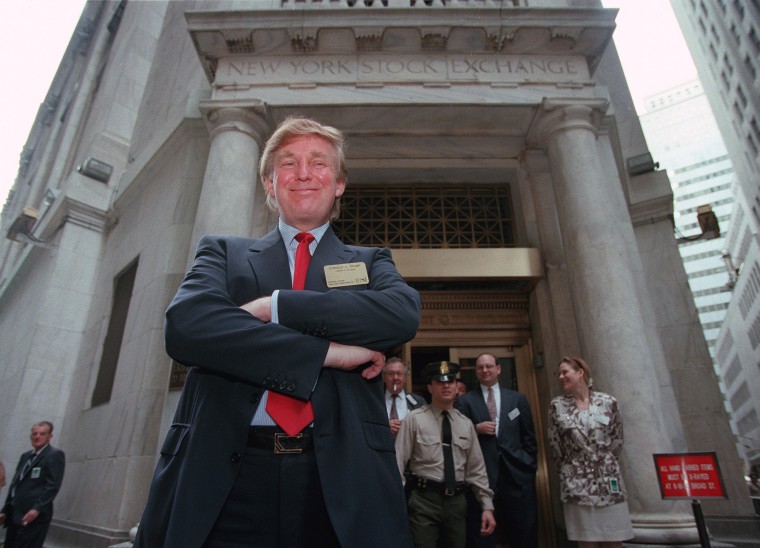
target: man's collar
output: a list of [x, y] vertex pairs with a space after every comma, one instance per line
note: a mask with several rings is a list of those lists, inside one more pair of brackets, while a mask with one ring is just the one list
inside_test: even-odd
[[[278, 229], [286, 245], [291, 243], [297, 234], [302, 231], [288, 224], [281, 218], [278, 220]], [[329, 227], [329, 222], [308, 231], [310, 233], [314, 236], [317, 243], [318, 243]]]

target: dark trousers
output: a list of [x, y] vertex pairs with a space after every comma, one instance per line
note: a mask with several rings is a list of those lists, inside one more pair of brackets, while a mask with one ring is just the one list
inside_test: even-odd
[[242, 467], [231, 492], [203, 548], [340, 548], [339, 543], [333, 529], [325, 506], [314, 453], [310, 451], [299, 454], [274, 454], [271, 450], [248, 448], [245, 453]]
[[494, 514], [497, 524], [494, 534], [487, 536], [479, 535], [481, 514], [482, 510], [474, 496], [468, 490], [467, 499], [468, 512], [467, 525], [467, 548], [494, 548], [497, 543], [506, 543], [511, 548], [536, 548], [538, 544], [538, 531], [537, 498], [535, 487], [535, 483], [525, 486], [516, 485], [504, 465], [500, 464], [499, 475], [494, 496]]
[[466, 514], [466, 500], [463, 492], [453, 496], [446, 496], [437, 492], [413, 489], [409, 496], [408, 503], [409, 521], [415, 548], [464, 548], [466, 536], [465, 518]]
[[4, 548], [42, 548], [47, 534], [52, 517], [52, 514], [41, 514], [32, 522], [26, 526], [14, 523], [12, 519], [12, 511], [5, 515], [7, 528], [5, 539]]

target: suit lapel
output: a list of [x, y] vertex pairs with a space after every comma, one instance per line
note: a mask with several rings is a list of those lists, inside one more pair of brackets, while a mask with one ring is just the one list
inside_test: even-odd
[[253, 271], [254, 276], [258, 282], [260, 295], [270, 295], [275, 289], [291, 289], [291, 278], [286, 251], [279, 230], [275, 229], [263, 237], [252, 241], [248, 253], [248, 261]]
[[355, 253], [338, 239], [331, 228], [328, 228], [319, 243], [315, 251], [309, 266], [305, 285], [306, 289], [323, 292], [328, 290], [324, 273], [324, 267], [333, 264], [350, 263], [355, 256]]
[[487, 404], [483, 394], [482, 388], [479, 383], [476, 389], [475, 388], [474, 400], [479, 415], [483, 417], [483, 421], [479, 421], [477, 422], [490, 421], [490, 415], [488, 411]]
[[[279, 231], [275, 229], [263, 237], [252, 241], [249, 248], [248, 261], [259, 284], [260, 294], [269, 295], [276, 289], [291, 289], [292, 284], [286, 249]], [[333, 232], [332, 228], [328, 228], [318, 244], [311, 261], [306, 280], [306, 289], [317, 291], [327, 291], [324, 269], [326, 265], [351, 262], [355, 255], [353, 251], [342, 243]]]

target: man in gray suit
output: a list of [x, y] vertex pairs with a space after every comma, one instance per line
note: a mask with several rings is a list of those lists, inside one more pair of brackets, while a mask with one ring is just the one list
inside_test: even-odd
[[22, 454], [15, 473], [9, 487], [9, 492], [5, 504], [0, 512], [0, 523], [7, 527], [4, 548], [42, 548], [53, 514], [53, 501], [59, 490], [63, 479], [65, 466], [65, 457], [64, 452], [50, 445], [54, 425], [46, 420], [32, 425], [30, 438], [33, 449]]
[[169, 355], [190, 368], [174, 420], [162, 449], [136, 541], [136, 547], [218, 548], [236, 546], [293, 547], [411, 547], [402, 488], [395, 463], [394, 446], [383, 401], [383, 385], [379, 376], [385, 359], [382, 350], [402, 344], [415, 336], [420, 314], [420, 296], [402, 280], [387, 249], [349, 246], [339, 241], [328, 223], [336, 217], [347, 178], [341, 132], [308, 119], [296, 117], [285, 120], [267, 141], [259, 167], [269, 206], [280, 214], [278, 228], [261, 238], [203, 237], [191, 268], [166, 313], [166, 344]]
[[510, 548], [535, 548], [537, 544], [537, 502], [535, 484], [535, 477], [537, 465], [537, 445], [531, 411], [525, 396], [519, 392], [499, 387], [500, 365], [491, 353], [483, 353], [476, 360], [476, 375], [480, 385], [459, 398], [457, 407], [474, 422], [485, 461], [491, 488], [494, 492], [494, 503], [497, 526], [496, 534], [487, 538], [477, 533], [477, 516], [475, 511], [471, 512], [468, 539], [468, 547], [494, 547], [498, 538], [507, 540]]
[[385, 402], [392, 434], [395, 439], [401, 423], [409, 412], [426, 404], [425, 398], [412, 393], [407, 393], [405, 389], [408, 372], [408, 368], [404, 361], [397, 357], [392, 357], [387, 359], [383, 368], [383, 380], [385, 387]]

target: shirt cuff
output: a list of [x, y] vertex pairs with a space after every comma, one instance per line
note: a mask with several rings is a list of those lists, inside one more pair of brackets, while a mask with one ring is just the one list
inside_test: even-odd
[[271, 323], [279, 323], [278, 312], [278, 308], [277, 304], [278, 300], [279, 290], [275, 290], [271, 296], [270, 305]]

